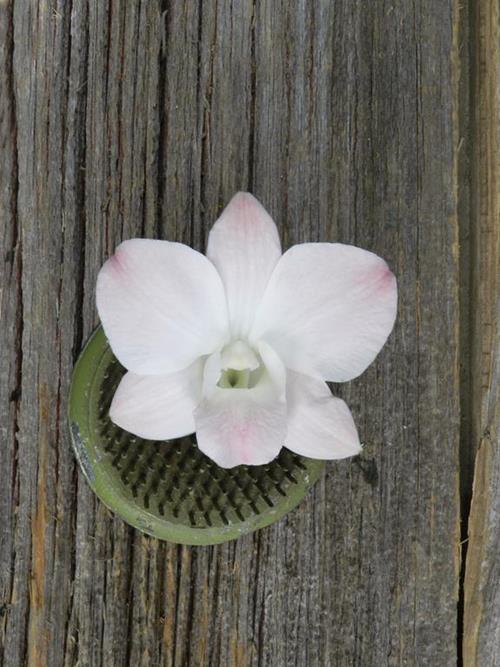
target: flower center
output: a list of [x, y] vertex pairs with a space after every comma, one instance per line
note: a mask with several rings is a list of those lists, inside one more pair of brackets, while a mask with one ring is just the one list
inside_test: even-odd
[[236, 340], [228, 344], [222, 351], [221, 360], [222, 373], [218, 382], [218, 386], [222, 388], [251, 388], [255, 386], [260, 378], [264, 368], [261, 359], [247, 343], [241, 340]]

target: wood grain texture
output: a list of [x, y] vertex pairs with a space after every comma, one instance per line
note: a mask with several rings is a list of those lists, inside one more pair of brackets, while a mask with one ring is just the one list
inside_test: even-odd
[[464, 639], [463, 646], [464, 664], [493, 667], [500, 661], [500, 421], [499, 367], [500, 319], [499, 299], [500, 235], [500, 8], [497, 1], [478, 3], [474, 16], [477, 38], [473, 48], [471, 74], [475, 105], [471, 125], [473, 144], [471, 159], [472, 193], [471, 202], [471, 241], [473, 270], [472, 275], [471, 324], [472, 336], [470, 448], [476, 459], [465, 566], [464, 595]]
[[[188, 1], [0, 0], [1, 282], [0, 401], [0, 663], [7, 666], [102, 667], [133, 665], [277, 667], [431, 665], [456, 665], [460, 558], [460, 374], [459, 370], [460, 272], [458, 208], [459, 104], [458, 4], [452, 0], [355, 3], [347, 0], [240, 0]], [[110, 514], [88, 489], [72, 454], [65, 414], [72, 367], [81, 346], [97, 322], [93, 290], [99, 268], [121, 239], [140, 236], [181, 241], [203, 250], [208, 230], [224, 204], [238, 188], [252, 190], [276, 219], [285, 247], [303, 241], [340, 241], [365, 247], [383, 256], [397, 274], [400, 294], [397, 327], [375, 364], [360, 378], [336, 389], [352, 408], [364, 445], [361, 457], [332, 464], [299, 508], [275, 525], [224, 546], [183, 548], [141, 535]], [[488, 601], [484, 599], [480, 635], [489, 647], [495, 635]]]

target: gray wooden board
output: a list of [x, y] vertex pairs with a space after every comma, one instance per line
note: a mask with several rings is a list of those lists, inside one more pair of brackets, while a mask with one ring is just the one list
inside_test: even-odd
[[[457, 654], [457, 609], [460, 563], [459, 440], [460, 435], [458, 153], [458, 4], [449, 0], [354, 2], [347, 0], [237, 0], [189, 1], [1, 0], [0, 9], [1, 282], [0, 381], [0, 664], [105, 667], [117, 665], [312, 666], [456, 665]], [[374, 365], [359, 379], [334, 389], [352, 408], [365, 447], [360, 458], [328, 464], [326, 472], [299, 508], [273, 526], [229, 544], [202, 548], [178, 547], [141, 535], [113, 516], [91, 493], [72, 455], [65, 416], [72, 365], [97, 320], [93, 290], [100, 265], [122, 239], [139, 236], [177, 240], [203, 250], [209, 228], [234, 191], [251, 189], [276, 219], [285, 247], [304, 241], [339, 241], [359, 245], [384, 256], [398, 277], [400, 300], [396, 329]]]
[[470, 274], [470, 302], [468, 327], [471, 338], [471, 357], [468, 398], [470, 412], [467, 431], [470, 455], [476, 457], [470, 517], [464, 550], [466, 554], [464, 573], [464, 629], [463, 654], [464, 664], [492, 667], [500, 664], [500, 400], [499, 388], [500, 368], [500, 126], [500, 5], [496, 2], [477, 3], [473, 16], [477, 39], [472, 42], [470, 50], [470, 72], [472, 97], [475, 101], [470, 114], [471, 153], [470, 240], [473, 270]]

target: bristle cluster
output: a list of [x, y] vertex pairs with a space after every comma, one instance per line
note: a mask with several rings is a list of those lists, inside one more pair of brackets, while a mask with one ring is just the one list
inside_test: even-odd
[[95, 420], [92, 425], [101, 461], [112, 466], [124, 487], [135, 502], [149, 512], [171, 522], [196, 528], [224, 527], [240, 523], [266, 512], [272, 512], [299, 483], [308, 482], [307, 460], [284, 449], [272, 463], [264, 466], [241, 466], [228, 470], [220, 468], [197, 448], [194, 436], [167, 442], [153, 442], [140, 439], [122, 430], [111, 422], [108, 415], [111, 400], [124, 371], [109, 351], [102, 359], [95, 377], [97, 384], [94, 388], [94, 410]]

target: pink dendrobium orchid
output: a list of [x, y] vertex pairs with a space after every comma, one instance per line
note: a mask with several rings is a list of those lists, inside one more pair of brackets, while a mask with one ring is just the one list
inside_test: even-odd
[[357, 454], [361, 448], [356, 428], [346, 403], [332, 395], [325, 381], [344, 382], [359, 376], [375, 358], [393, 328], [397, 306], [396, 280], [384, 261], [377, 255], [356, 247], [335, 243], [308, 243], [294, 246], [282, 255], [276, 225], [260, 203], [249, 193], [235, 195], [210, 232], [206, 257], [183, 244], [156, 240], [134, 239], [123, 242], [100, 271], [97, 283], [97, 306], [108, 340], [119, 361], [128, 370], [114, 395], [109, 416], [120, 427], [143, 438], [157, 440], [172, 439], [196, 432], [198, 447], [221, 467], [267, 464], [277, 456], [282, 446], [310, 458], [339, 459]]

